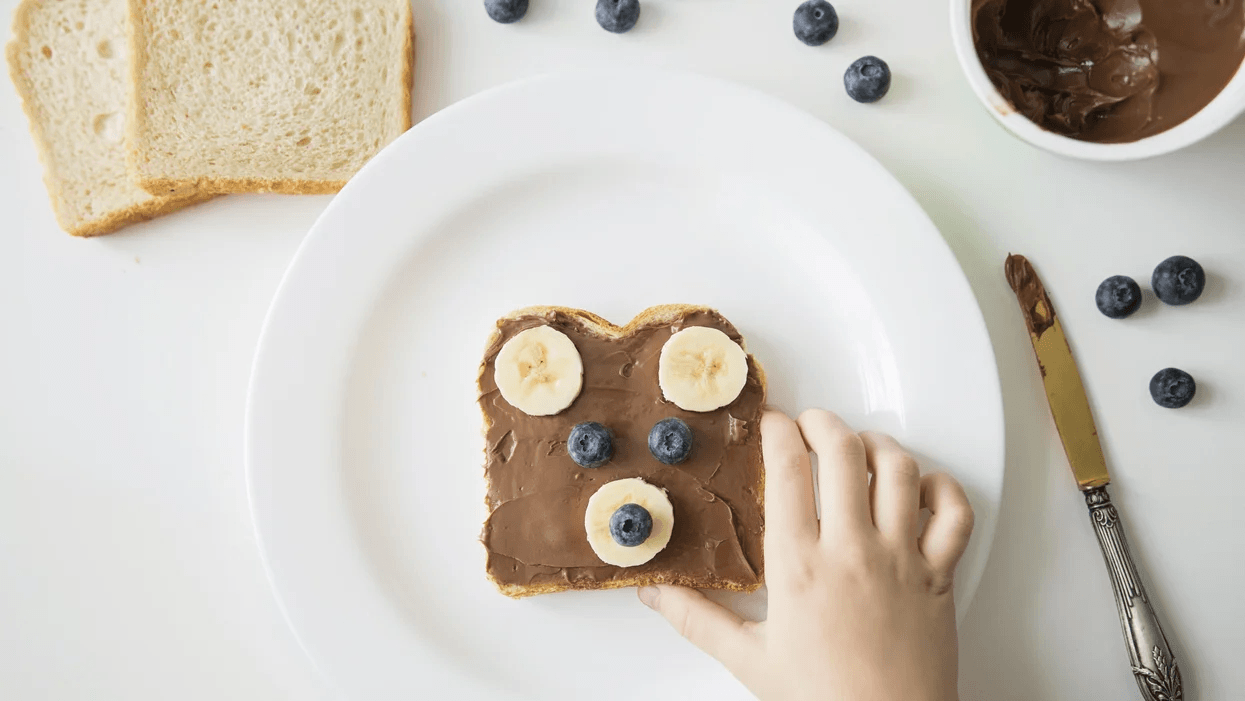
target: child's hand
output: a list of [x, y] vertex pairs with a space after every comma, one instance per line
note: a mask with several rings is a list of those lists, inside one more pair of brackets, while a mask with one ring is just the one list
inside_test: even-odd
[[[917, 463], [891, 437], [870, 433], [856, 434], [838, 416], [822, 410], [809, 410], [796, 423], [782, 413], [767, 412], [760, 423], [766, 476], [766, 579], [769, 592], [767, 621], [746, 622], [692, 589], [671, 586], [643, 587], [638, 594], [644, 602], [661, 613], [682, 635], [721, 662], [762, 700], [771, 701], [838, 699], [854, 701], [949, 701], [957, 698], [958, 655], [952, 585], [953, 571], [967, 544], [973, 523], [972, 509], [957, 481], [944, 474], [920, 475]], [[809, 450], [818, 454], [821, 521], [815, 513]], [[922, 532], [918, 523], [921, 507], [933, 512]]]

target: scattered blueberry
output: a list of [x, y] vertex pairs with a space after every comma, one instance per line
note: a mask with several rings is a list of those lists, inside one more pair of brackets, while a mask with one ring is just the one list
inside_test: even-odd
[[1140, 287], [1131, 277], [1117, 275], [1106, 279], [1098, 287], [1095, 299], [1097, 306], [1101, 313], [1113, 319], [1123, 319], [1137, 311], [1142, 301], [1142, 296]]
[[1157, 404], [1166, 408], [1180, 408], [1188, 404], [1193, 398], [1196, 392], [1196, 384], [1192, 376], [1181, 370], [1174, 368], [1166, 368], [1156, 373], [1150, 382], [1149, 388], [1152, 397]]
[[874, 56], [866, 56], [857, 60], [849, 67], [844, 76], [844, 85], [849, 96], [856, 101], [863, 103], [870, 103], [878, 101], [888, 92], [891, 81], [891, 73], [886, 62]]
[[576, 464], [586, 468], [594, 468], [602, 466], [611, 459], [613, 452], [612, 440], [613, 436], [609, 429], [597, 422], [584, 422], [576, 425], [572, 428], [567, 445], [569, 455]]
[[653, 524], [651, 514], [643, 507], [634, 503], [629, 503], [621, 506], [611, 515], [609, 524], [611, 535], [615, 542], [625, 547], [635, 547], [646, 541], [651, 533]]
[[528, 10], [529, 0], [484, 0], [484, 5], [489, 17], [500, 23], [513, 23], [523, 18]]
[[819, 46], [826, 43], [836, 35], [839, 25], [839, 19], [833, 6], [825, 0], [807, 0], [796, 9], [793, 20], [793, 27], [796, 37], [805, 44], [811, 46]]
[[1169, 305], [1182, 305], [1191, 303], [1199, 297], [1205, 287], [1205, 274], [1202, 266], [1192, 259], [1185, 256], [1176, 255], [1163, 261], [1154, 270], [1151, 282], [1153, 290], [1160, 300]]
[[639, 0], [598, 0], [595, 11], [596, 18], [601, 27], [613, 33], [625, 33], [634, 27], [640, 15], [640, 5]]
[[679, 464], [686, 460], [692, 449], [692, 432], [689, 426], [679, 418], [671, 417], [662, 420], [655, 424], [651, 430], [648, 439], [648, 444], [650, 451], [655, 458], [663, 464], [672, 465]]

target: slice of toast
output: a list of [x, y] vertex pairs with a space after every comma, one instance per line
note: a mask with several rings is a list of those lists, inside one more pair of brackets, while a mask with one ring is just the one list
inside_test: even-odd
[[[667, 305], [647, 309], [621, 328], [590, 312], [562, 307], [533, 307], [519, 310], [499, 320], [485, 352], [478, 379], [479, 403], [484, 416], [487, 519], [481, 537], [487, 553], [486, 573], [502, 593], [515, 598], [574, 589], [600, 589], [668, 583], [707, 589], [752, 591], [763, 583], [764, 473], [758, 428], [766, 391], [765, 373], [750, 354], [744, 390], [730, 404], [710, 412], [686, 412], [666, 400], [658, 383], [658, 359], [662, 346], [675, 332], [690, 326], [710, 326], [743, 345], [741, 334], [720, 313], [702, 306]], [[665, 490], [675, 512], [670, 543], [651, 560], [635, 567], [616, 567], [602, 562], [587, 541], [584, 518], [587, 501], [604, 483], [636, 477]], [[504, 344], [520, 332], [545, 324], [567, 335], [575, 345], [583, 364], [583, 388], [568, 408], [553, 416], [529, 416], [507, 403], [494, 380], [495, 362]], [[571, 427], [588, 420], [606, 425], [613, 435], [614, 451], [610, 462], [593, 469], [580, 467], [569, 457], [566, 444]], [[686, 421], [693, 433], [691, 456], [678, 465], [662, 465], [648, 450], [648, 434], [655, 422], [674, 416]]]
[[11, 77], [21, 98], [44, 170], [44, 179], [59, 226], [74, 236], [91, 236], [109, 233], [128, 224], [156, 217], [207, 198], [153, 196], [129, 179], [123, 139], [128, 80], [126, 20], [126, 0], [23, 0], [16, 10], [13, 23], [13, 37], [6, 50]]
[[132, 31], [133, 98], [127, 136], [129, 162], [135, 181], [152, 193], [227, 192], [334, 193], [371, 157], [410, 126], [413, 25], [409, 0], [334, 0], [330, 2], [306, 2], [302, 0], [128, 0]]

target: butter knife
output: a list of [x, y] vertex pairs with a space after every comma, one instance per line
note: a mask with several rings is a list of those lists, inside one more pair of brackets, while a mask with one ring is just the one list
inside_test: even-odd
[[1110, 480], [1085, 390], [1060, 322], [1042, 283], [1027, 259], [1019, 255], [1008, 255], [1005, 266], [1006, 277], [1019, 302], [1037, 358], [1050, 408], [1074, 476], [1084, 496], [1112, 585], [1134, 677], [1145, 701], [1181, 701], [1183, 697], [1180, 672], [1129, 550], [1119, 517], [1106, 489]]

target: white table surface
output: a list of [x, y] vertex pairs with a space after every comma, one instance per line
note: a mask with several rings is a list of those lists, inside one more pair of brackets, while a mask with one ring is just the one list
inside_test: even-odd
[[[1023, 252], [1035, 262], [1053, 292], [1085, 377], [1114, 478], [1113, 493], [1181, 664], [1189, 700], [1245, 697], [1245, 516], [1245, 460], [1238, 446], [1245, 416], [1245, 119], [1181, 153], [1141, 163], [1094, 166], [1041, 153], [1005, 134], [976, 102], [954, 59], [942, 0], [839, 0], [840, 35], [824, 48], [807, 49], [790, 35], [795, 0], [645, 0], [641, 23], [630, 35], [610, 36], [595, 26], [590, 0], [536, 0], [523, 23], [504, 27], [488, 21], [478, 0], [414, 0], [417, 41], [415, 109], [417, 119], [492, 85], [568, 67], [627, 64], [684, 68], [749, 84], [806, 109], [857, 140], [898, 176], [931, 215], [956, 253], [979, 299], [995, 345], [1007, 413], [1007, 475], [1002, 512], [990, 563], [961, 633], [961, 686], [964, 699], [1136, 699], [1104, 567], [1048, 413], [1023, 324], [1000, 271], [1007, 251]], [[331, 697], [282, 620], [258, 558], [246, 500], [242, 451], [244, 401], [250, 364], [265, 312], [286, 264], [328, 197], [244, 196], [226, 198], [101, 239], [75, 240], [60, 232], [53, 221], [24, 119], [13, 91], [0, 89], [0, 699], [319, 699]], [[1145, 283], [1155, 263], [1177, 252], [1197, 258], [1208, 269], [1208, 290], [1194, 306], [1170, 309], [1148, 295], [1143, 312], [1123, 323], [1101, 317], [1091, 299], [1100, 279], [1126, 273]], [[840, 75], [853, 59], [872, 52], [888, 60], [895, 74], [892, 92], [879, 105], [857, 105], [844, 96]], [[1148, 398], [1147, 379], [1165, 366], [1183, 367], [1200, 382], [1196, 403], [1178, 412], [1159, 408]], [[0, 0], [0, 15], [9, 16], [17, 0]]]

